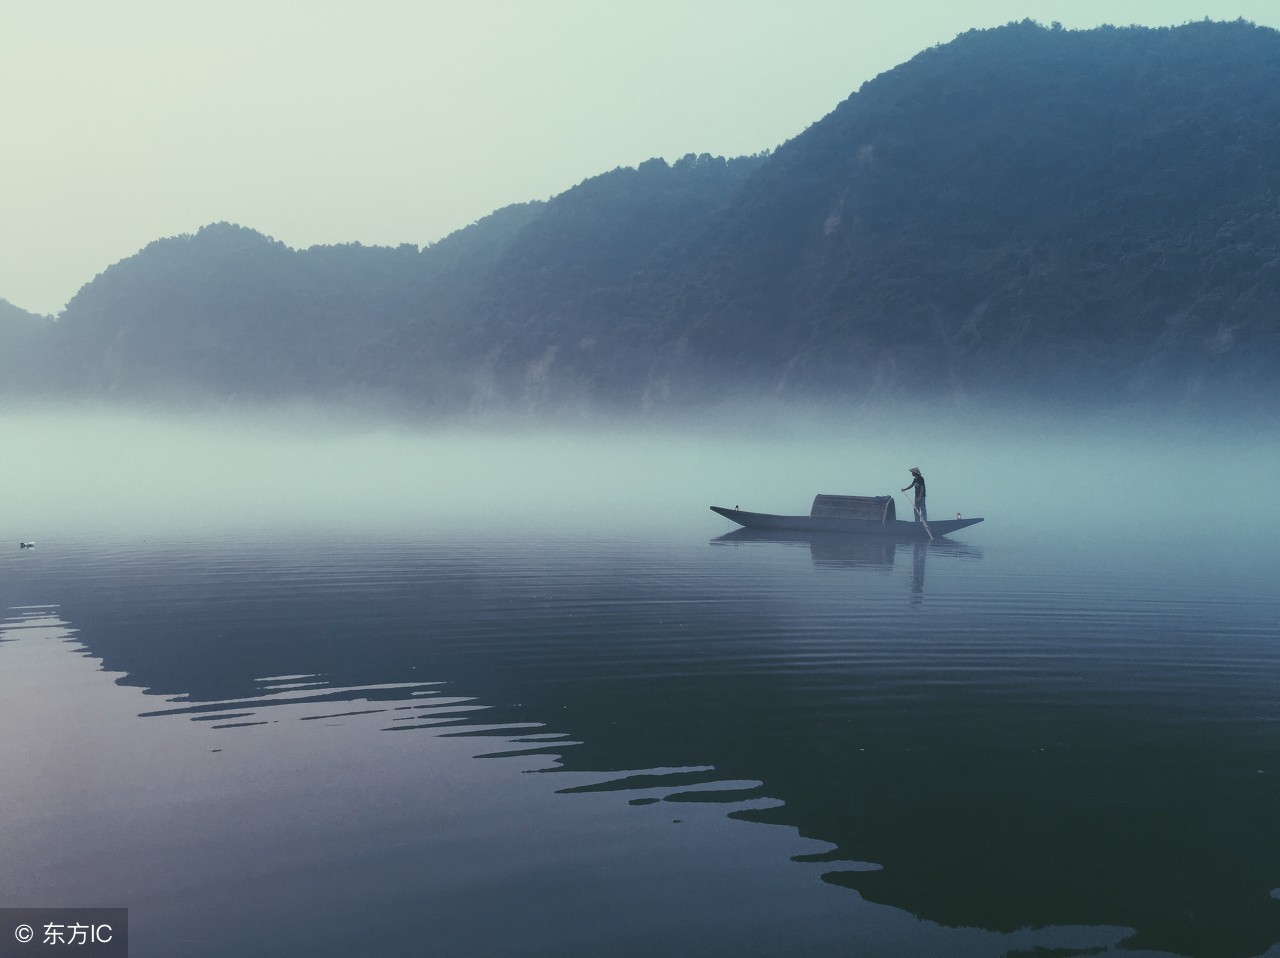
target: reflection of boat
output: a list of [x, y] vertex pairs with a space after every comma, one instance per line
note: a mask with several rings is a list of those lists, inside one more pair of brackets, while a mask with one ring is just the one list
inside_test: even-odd
[[815, 563], [829, 565], [879, 567], [892, 567], [897, 546], [892, 539], [885, 537], [846, 536], [818, 534], [799, 531], [747, 528], [739, 528], [711, 540], [716, 544], [726, 545], [750, 542], [795, 543], [808, 547]]
[[751, 512], [735, 508], [710, 506], [713, 511], [747, 528], [791, 531], [890, 536], [901, 539], [924, 539], [941, 537], [980, 522], [983, 518], [929, 520], [928, 532], [920, 522], [896, 519], [894, 501], [891, 496], [873, 497], [829, 495], [820, 494], [815, 497], [809, 516], [790, 516]]

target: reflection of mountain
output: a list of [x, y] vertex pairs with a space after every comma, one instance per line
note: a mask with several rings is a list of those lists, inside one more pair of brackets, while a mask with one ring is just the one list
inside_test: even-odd
[[[1257, 726], [1199, 720], [1213, 710], [1193, 675], [1197, 650], [1180, 647], [1183, 662], [1135, 652], [1177, 619], [1143, 621], [1144, 639], [1115, 652], [1081, 646], [1082, 615], [1057, 620], [1004, 606], [939, 565], [930, 565], [930, 602], [917, 608], [903, 601], [906, 569], [860, 557], [846, 562], [850, 576], [821, 575], [783, 550], [672, 549], [668, 544], [584, 548], [503, 541], [328, 550], [247, 556], [174, 554], [105, 567], [88, 562], [47, 585], [88, 650], [128, 684], [199, 703], [262, 698], [262, 676], [306, 677], [308, 696], [336, 692], [335, 704], [380, 695], [404, 699], [408, 687], [447, 678], [441, 694], [482, 695], [485, 725], [547, 727], [581, 744], [546, 743], [568, 771], [691, 769], [669, 787], [707, 801], [769, 796], [782, 804], [734, 814], [790, 826], [833, 845], [830, 881], [936, 922], [1001, 930], [1053, 924], [1112, 925], [1137, 929], [1129, 945], [1215, 958], [1257, 954], [1280, 937], [1280, 918], [1267, 892], [1280, 884], [1279, 784], [1265, 774], [1275, 743]], [[749, 783], [730, 793], [696, 787], [725, 782]], [[946, 589], [964, 601], [934, 601]]]

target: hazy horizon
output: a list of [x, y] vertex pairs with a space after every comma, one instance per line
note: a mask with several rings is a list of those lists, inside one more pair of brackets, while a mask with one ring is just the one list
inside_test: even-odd
[[801, 408], [712, 413], [650, 422], [536, 424], [523, 417], [423, 427], [325, 415], [322, 408], [182, 416], [73, 407], [0, 416], [11, 449], [24, 451], [0, 480], [0, 495], [8, 506], [4, 529], [12, 544], [33, 540], [41, 546], [104, 535], [124, 541], [173, 536], [289, 537], [307, 533], [428, 537], [502, 525], [517, 535], [629, 534], [668, 536], [702, 528], [709, 539], [737, 528], [708, 510], [714, 504], [782, 514], [806, 514], [815, 493], [895, 495], [918, 465], [929, 481], [931, 516], [984, 516], [988, 521], [963, 535], [967, 542], [996, 544], [1048, 535], [1056, 539], [1194, 536], [1243, 543], [1262, 537], [1277, 522], [1276, 507], [1252, 495], [1249, 480], [1280, 465], [1274, 422], [1215, 423], [1133, 415], [1078, 415], [1023, 408], [925, 413], [905, 405], [872, 411]]
[[395, 0], [330, 5], [303, 18], [279, 1], [175, 6], [151, 0], [125, 0], [107, 7], [86, 3], [31, 6], [7, 12], [11, 48], [0, 68], [6, 92], [3, 122], [11, 144], [0, 228], [0, 298], [33, 312], [53, 314], [98, 273], [157, 239], [229, 220], [296, 247], [349, 242], [426, 245], [508, 204], [548, 198], [591, 176], [657, 156], [672, 160], [689, 153], [737, 156], [769, 150], [804, 131], [869, 79], [965, 31], [1028, 18], [1077, 30], [1104, 24], [1174, 25], [1205, 18], [1280, 26], [1280, 10], [1258, 1], [1063, 3], [995, 0], [962, 8], [931, 1], [892, 6], [819, 2], [787, 6], [716, 3], [606, 7], [567, 0], [535, 5], [491, 1], [454, 9]]

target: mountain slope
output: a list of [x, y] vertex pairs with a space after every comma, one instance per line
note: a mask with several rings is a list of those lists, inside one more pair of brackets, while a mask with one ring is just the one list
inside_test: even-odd
[[506, 208], [428, 248], [319, 247], [297, 252], [249, 230], [222, 225], [156, 243], [93, 280], [67, 307], [50, 339], [64, 387], [105, 395], [209, 397], [364, 396], [438, 410], [678, 404], [726, 395], [861, 398], [992, 396], [1104, 402], [1130, 398], [1200, 402], [1274, 394], [1272, 370], [1280, 351], [1280, 64], [1280, 34], [1242, 22], [1073, 32], [1026, 23], [964, 34], [870, 81], [828, 115], [770, 154], [733, 160], [690, 156], [670, 165], [658, 159], [594, 177], [548, 201]]
[[1197, 377], [1255, 377], [1264, 370], [1248, 357], [1256, 349], [1275, 357], [1280, 168], [1269, 161], [1280, 144], [1280, 36], [1246, 24], [1195, 24], [1174, 30], [1112, 29], [1075, 33], [1022, 24], [962, 36], [869, 83], [822, 121], [775, 152], [770, 164], [738, 198], [701, 263], [718, 278], [707, 286], [730, 300], [707, 299], [691, 322], [703, 348], [773, 377], [829, 385], [853, 379], [878, 388], [943, 384], [970, 390], [994, 379], [1019, 387], [1050, 377], [1069, 391], [1082, 373], [1123, 394], [1149, 388], [1194, 389]]
[[52, 324], [51, 318], [30, 313], [0, 298], [0, 383], [5, 391], [22, 393], [41, 388], [44, 371], [49, 363], [47, 352]]

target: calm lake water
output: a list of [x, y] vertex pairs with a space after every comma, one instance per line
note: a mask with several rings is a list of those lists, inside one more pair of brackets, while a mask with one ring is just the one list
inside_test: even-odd
[[1153, 527], [1055, 531], [997, 517], [935, 544], [748, 537], [694, 502], [676, 524], [580, 522], [552, 530], [513, 522], [343, 534], [68, 535], [0, 555], [0, 905], [129, 907], [132, 955], [857, 955], [880, 956], [1185, 955], [1210, 958], [1280, 954], [1280, 551], [1268, 535], [1189, 536]]

